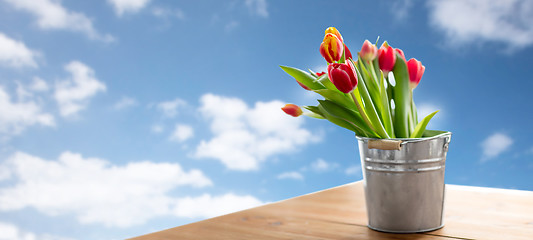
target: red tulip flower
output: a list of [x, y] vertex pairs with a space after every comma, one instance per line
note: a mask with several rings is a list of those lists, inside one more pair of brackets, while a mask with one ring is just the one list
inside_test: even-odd
[[384, 73], [386, 77], [387, 76], [389, 72], [393, 70], [396, 60], [396, 54], [394, 50], [391, 46], [384, 46], [382, 45], [380, 49], [378, 51], [378, 57], [380, 68]]
[[350, 51], [346, 45], [345, 47], [345, 59], [352, 59], [352, 55]]
[[414, 89], [419, 83], [422, 77], [425, 70], [425, 66], [422, 65], [422, 63], [414, 58], [412, 58], [407, 62], [407, 66], [409, 74], [410, 85], [411, 89]]
[[361, 49], [360, 54], [361, 58], [366, 61], [373, 61], [376, 57], [378, 53], [377, 47], [371, 43], [367, 40], [365, 40]]
[[286, 104], [285, 106], [281, 108], [285, 113], [294, 117], [297, 117], [303, 114], [303, 113], [302, 109], [298, 106], [294, 104]]
[[325, 36], [323, 41], [320, 46], [320, 51], [321, 55], [325, 58], [328, 63], [332, 63], [335, 61], [339, 61], [342, 56], [343, 50], [344, 50], [344, 46], [341, 40], [335, 35], [331, 33], [327, 33]]
[[403, 50], [399, 49], [400, 48], [395, 48], [395, 51], [402, 57], [405, 62], [406, 62], [406, 60]]
[[344, 93], [348, 93], [352, 91], [356, 87], [358, 82], [356, 72], [353, 63], [350, 61], [346, 61], [346, 63], [333, 63], [328, 66], [328, 76], [331, 81], [336, 87], [339, 90]]
[[316, 75], [320, 77], [321, 76], [325, 74], [324, 70], [323, 72], [317, 72]]

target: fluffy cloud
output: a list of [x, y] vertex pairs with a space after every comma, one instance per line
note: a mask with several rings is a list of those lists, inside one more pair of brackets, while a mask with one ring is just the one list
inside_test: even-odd
[[108, 34], [103, 35], [94, 28], [92, 20], [81, 13], [70, 11], [62, 6], [59, 1], [49, 0], [3, 0], [16, 9], [28, 12], [34, 16], [37, 20], [36, 22], [38, 27], [45, 30], [66, 30], [83, 33], [93, 40], [99, 40], [109, 42], [115, 40], [112, 36]]
[[10, 172], [10, 180], [14, 185], [0, 189], [0, 211], [12, 211], [31, 207], [47, 215], [52, 216], [66, 214], [74, 214], [81, 223], [100, 223], [110, 227], [126, 227], [143, 223], [147, 220], [154, 217], [173, 214], [176, 203], [181, 199], [172, 197], [169, 193], [177, 188], [186, 186], [199, 188], [212, 185], [211, 180], [198, 170], [184, 171], [178, 163], [133, 162], [122, 166], [112, 164], [106, 160], [95, 158], [85, 158], [79, 154], [66, 151], [61, 154], [57, 160], [50, 161], [22, 152], [13, 153], [0, 167]]
[[291, 171], [289, 172], [284, 172], [278, 175], [277, 178], [278, 179], [289, 179], [300, 180], [304, 180], [304, 176], [300, 173], [296, 171]]
[[443, 31], [450, 45], [464, 44], [473, 43], [479, 41], [488, 41], [504, 43], [511, 49], [516, 49], [525, 47], [533, 44], [533, 27], [530, 22], [533, 22], [533, 2], [525, 0], [500, 0], [496, 1], [470, 0], [437, 0], [429, 2], [430, 14], [430, 19], [433, 26], [437, 29]]
[[152, 8], [152, 14], [157, 17], [160, 18], [165, 18], [174, 17], [181, 20], [185, 19], [185, 14], [182, 10], [177, 8], [172, 10], [172, 9], [165, 8], [159, 7], [156, 7]]
[[513, 139], [506, 135], [501, 133], [495, 133], [490, 136], [484, 140], [481, 144], [482, 150], [483, 150], [482, 157], [481, 161], [483, 162], [489, 160], [498, 156], [502, 153], [509, 149], [513, 143]]
[[173, 141], [182, 142], [187, 140], [194, 136], [194, 131], [192, 127], [188, 125], [180, 124], [176, 124], [175, 128], [169, 139]]
[[118, 16], [122, 16], [123, 14], [130, 13], [135, 13], [139, 11], [145, 7], [151, 1], [149, 0], [108, 0], [108, 1], [114, 8], [115, 12]]
[[267, 4], [266, 0], [245, 0], [245, 4], [249, 10], [252, 15], [256, 15], [265, 18], [267, 18], [269, 15], [267, 8]]
[[95, 78], [94, 70], [79, 61], [73, 61], [65, 65], [65, 70], [71, 74], [70, 78], [60, 81], [56, 83], [54, 97], [58, 104], [60, 109], [60, 114], [65, 117], [71, 116], [76, 114], [87, 106], [89, 102], [89, 99], [99, 92], [106, 90], [106, 85]]
[[256, 102], [254, 107], [250, 108], [245, 102], [237, 98], [224, 97], [206, 93], [200, 100], [201, 104], [200, 109], [201, 114], [210, 122], [210, 128], [214, 136], [208, 140], [202, 140], [197, 147], [195, 156], [201, 158], [211, 158], [218, 159], [229, 169], [246, 171], [258, 169], [259, 163], [274, 155], [294, 151], [299, 147], [320, 140], [302, 126], [305, 119], [288, 117], [280, 109], [284, 104], [280, 101]]
[[57, 236], [47, 235], [48, 234], [41, 235], [37, 235], [33, 233], [29, 232], [26, 232], [21, 230], [16, 226], [15, 225], [3, 222], [0, 222], [0, 240], [33, 240], [37, 239], [44, 240], [68, 240], [71, 238], [66, 238]]
[[113, 108], [117, 110], [126, 109], [124, 108], [132, 107], [137, 105], [137, 101], [131, 97], [123, 96], [120, 100], [113, 105]]
[[37, 102], [29, 100], [21, 101], [13, 101], [8, 93], [0, 85], [0, 135], [13, 135], [21, 133], [26, 127], [35, 125], [48, 126], [55, 126], [55, 121], [53, 115], [43, 112], [42, 106], [40, 106]]
[[331, 170], [337, 167], [339, 166], [337, 165], [339, 164], [335, 163], [328, 162], [322, 159], [317, 159], [317, 160], [311, 163], [311, 169], [318, 172], [322, 172]]
[[49, 87], [46, 81], [38, 77], [34, 77], [32, 82], [30, 86], [29, 85], [30, 90], [34, 91], [35, 92], [44, 92], [49, 90]]
[[169, 101], [161, 102], [156, 105], [156, 107], [163, 115], [164, 116], [170, 118], [175, 117], [178, 113], [178, 108], [183, 107], [187, 105], [185, 101], [181, 99], [177, 98], [171, 101]]
[[350, 175], [361, 176], [362, 172], [361, 174], [361, 166], [357, 165], [352, 165], [354, 166], [349, 166], [351, 167], [346, 168], [345, 173], [346, 175]]
[[196, 197], [187, 197], [178, 200], [173, 214], [180, 217], [195, 218], [209, 218], [258, 206], [264, 204], [264, 203], [252, 196], [248, 195], [241, 196], [230, 193], [219, 196], [211, 196], [210, 194], [206, 194]]
[[0, 32], [0, 65], [17, 68], [26, 67], [31, 67], [35, 68], [38, 67], [37, 63], [35, 59], [39, 54], [37, 52], [26, 47], [24, 43], [10, 38], [4, 34]]
[[408, 16], [410, 10], [413, 4], [412, 0], [400, 0], [396, 1], [390, 2], [390, 11], [393, 16], [398, 20], [405, 20]]

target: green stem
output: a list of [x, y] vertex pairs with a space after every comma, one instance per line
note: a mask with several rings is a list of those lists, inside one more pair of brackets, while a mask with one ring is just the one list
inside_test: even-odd
[[352, 90], [352, 92], [350, 92], [350, 94], [354, 101], [358, 110], [360, 113], [363, 119], [367, 124], [370, 128], [371, 130], [375, 132], [376, 131], [373, 126], [369, 120], [367, 115], [363, 108], [360, 105], [355, 95]]

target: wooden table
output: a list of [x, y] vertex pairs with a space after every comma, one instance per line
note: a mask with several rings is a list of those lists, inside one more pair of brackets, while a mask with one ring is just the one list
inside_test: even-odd
[[248, 239], [252, 240], [265, 239], [529, 239], [533, 239], [533, 192], [526, 191], [447, 185], [445, 212], [445, 227], [432, 232], [415, 234], [391, 234], [374, 231], [366, 227], [367, 222], [363, 186], [363, 182], [356, 182], [345, 185], [246, 210], [150, 234], [134, 238], [135, 240], [192, 239], [215, 239], [219, 240], [232, 239]]

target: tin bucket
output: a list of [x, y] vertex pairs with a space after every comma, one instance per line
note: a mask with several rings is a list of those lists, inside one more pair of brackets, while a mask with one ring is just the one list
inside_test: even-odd
[[446, 155], [451, 137], [450, 131], [428, 138], [401, 139], [385, 140], [361, 137], [357, 137], [358, 141], [361, 161], [363, 171], [365, 195], [368, 217], [368, 227], [379, 231], [397, 233], [410, 233], [431, 231], [443, 227], [443, 214], [445, 191], [444, 176]]

